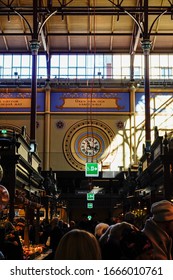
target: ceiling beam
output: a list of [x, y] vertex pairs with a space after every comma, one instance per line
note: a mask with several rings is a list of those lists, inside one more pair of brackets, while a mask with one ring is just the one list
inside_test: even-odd
[[[157, 36], [155, 35], [152, 41], [152, 45], [151, 48], [153, 52], [156, 42]], [[156, 32], [160, 31], [159, 30], [159, 25], [161, 17], [160, 19], [159, 17], [156, 23], [155, 33]], [[162, 6], [164, 1], [162, 0], [160, 5]]]
[[[131, 39], [130, 50], [130, 54], [135, 54], [137, 47], [139, 43], [141, 32], [141, 30], [139, 26], [134, 22], [133, 29], [133, 33]], [[143, 18], [143, 14], [137, 14], [135, 17], [136, 21], [138, 22], [140, 26], [142, 26]], [[141, 7], [142, 3], [142, 1], [141, 0], [137, 0], [136, 5], [137, 7]]]
[[[30, 50], [29, 43], [26, 36], [24, 36], [24, 40], [26, 45], [26, 49], [29, 51]], [[25, 28], [24, 21], [20, 16], [21, 25], [22, 25], [23, 32], [24, 34], [26, 29]], [[19, 7], [20, 5], [20, 1], [18, 0], [17, 3]]]
[[[144, 13], [144, 7], [142, 6], [139, 7], [135, 6], [122, 6], [124, 10], [119, 10], [118, 8], [107, 6], [97, 6], [93, 7], [90, 5], [82, 6], [81, 7], [77, 6], [63, 6], [63, 8], [60, 6], [55, 6], [51, 8], [51, 13], [57, 11], [56, 14], [62, 16], [62, 12], [64, 16], [66, 15], [77, 16], [84, 15], [88, 15], [88, 10], [90, 11], [90, 15], [106, 15], [115, 15], [119, 16], [124, 15], [129, 16], [126, 12], [126, 11], [130, 14], [134, 16], [134, 15]], [[28, 6], [27, 5], [25, 9], [24, 6], [17, 6], [17, 7], [12, 5], [9, 7], [3, 3], [4, 2], [0, 0], [1, 5], [0, 10], [0, 16], [9, 15], [17, 15], [16, 11], [22, 15], [25, 16], [29, 15], [33, 15], [33, 6]], [[167, 11], [166, 15], [172, 15], [172, 7], [170, 6], [149, 6], [148, 9], [148, 15], [159, 15], [165, 10]], [[40, 13], [46, 15], [50, 15], [49, 7], [47, 6], [43, 6], [45, 7], [38, 7], [38, 13]]]
[[7, 42], [6, 36], [4, 35], [3, 30], [2, 24], [0, 21], [0, 36], [2, 36], [5, 47], [6, 51], [10, 50], [9, 49]]
[[[133, 34], [133, 32], [104, 32], [106, 33], [102, 32], [93, 33], [92, 31], [90, 32], [79, 32], [67, 33], [63, 32], [63, 33], [52, 32], [48, 32], [46, 36], [82, 36], [132, 36]], [[22, 32], [24, 33], [18, 32], [4, 32], [0, 34], [0, 36], [30, 36], [33, 34], [26, 32]], [[166, 32], [160, 32], [154, 31], [149, 34], [152, 36], [158, 36], [162, 37], [169, 36], [173, 36], [173, 32], [169, 32], [165, 31]]]

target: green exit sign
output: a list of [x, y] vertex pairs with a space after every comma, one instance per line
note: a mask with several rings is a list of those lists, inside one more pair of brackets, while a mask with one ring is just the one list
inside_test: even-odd
[[85, 168], [85, 176], [87, 177], [91, 176], [92, 177], [98, 177], [99, 175], [99, 168], [98, 163], [86, 163]]
[[95, 194], [93, 193], [87, 193], [87, 200], [90, 201], [94, 201], [95, 199]]
[[93, 207], [93, 203], [87, 203], [87, 207], [88, 209], [92, 209]]
[[7, 132], [7, 130], [6, 129], [2, 129], [1, 132], [2, 134], [6, 134]]

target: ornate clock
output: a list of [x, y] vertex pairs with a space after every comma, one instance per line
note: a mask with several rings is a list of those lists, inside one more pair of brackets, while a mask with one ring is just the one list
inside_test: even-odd
[[66, 159], [71, 166], [77, 170], [85, 170], [85, 162], [101, 162], [106, 159], [110, 152], [111, 148], [111, 144], [114, 138], [114, 133], [112, 129], [105, 123], [97, 120], [83, 120], [76, 123], [72, 126], [69, 129], [66, 133], [64, 137], [63, 144], [63, 151]]
[[90, 136], [85, 138], [84, 138], [81, 143], [80, 147], [79, 147], [82, 153], [86, 156], [90, 156], [90, 157], [94, 156], [99, 152], [100, 148], [100, 142], [95, 138]]

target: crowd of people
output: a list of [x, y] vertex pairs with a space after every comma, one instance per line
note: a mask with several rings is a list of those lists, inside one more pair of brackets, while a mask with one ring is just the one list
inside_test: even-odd
[[[100, 222], [91, 225], [88, 221], [82, 221], [78, 223], [74, 221], [70, 221], [68, 224], [55, 217], [50, 223], [43, 221], [41, 225], [40, 234], [40, 241], [52, 250], [49, 259], [56, 260], [173, 260], [173, 254], [172, 242], [173, 236], [173, 204], [167, 200], [162, 200], [152, 204], [150, 214], [151, 214], [145, 221], [143, 228], [139, 228], [135, 222], [135, 216], [131, 213], [127, 213], [122, 221], [111, 224]], [[19, 233], [22, 234], [20, 226], [19, 225], [18, 231], [11, 223], [7, 221], [1, 230], [0, 237], [0, 259], [22, 259], [22, 247], [20, 242]]]

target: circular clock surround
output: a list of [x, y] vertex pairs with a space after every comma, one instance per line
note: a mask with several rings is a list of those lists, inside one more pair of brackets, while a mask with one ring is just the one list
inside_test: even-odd
[[85, 170], [85, 166], [86, 162], [101, 162], [106, 159], [110, 152], [111, 148], [111, 144], [113, 140], [115, 135], [112, 129], [105, 123], [101, 121], [97, 120], [82, 120], [77, 122], [69, 128], [64, 137], [63, 142], [63, 150], [65, 158], [72, 167], [77, 170]]

